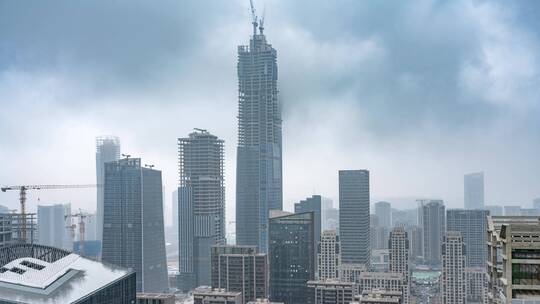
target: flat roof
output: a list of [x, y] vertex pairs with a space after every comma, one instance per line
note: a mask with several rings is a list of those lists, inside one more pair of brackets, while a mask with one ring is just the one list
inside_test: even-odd
[[20, 256], [6, 264], [0, 267], [0, 301], [31, 303], [72, 303], [133, 273], [133, 271], [127, 269], [105, 264], [71, 253], [50, 263], [36, 258]]

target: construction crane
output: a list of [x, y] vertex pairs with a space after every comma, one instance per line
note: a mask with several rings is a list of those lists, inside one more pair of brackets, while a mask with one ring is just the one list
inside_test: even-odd
[[256, 11], [254, 5], [253, 0], [250, 0], [251, 15], [252, 19], [253, 29], [253, 34], [255, 37], [256, 33], [258, 23], [257, 20]]
[[[79, 212], [73, 214], [65, 215], [65, 219], [69, 218], [70, 219], [69, 223], [71, 223], [71, 218], [74, 217], [78, 217], [79, 219], [78, 226], [79, 224], [79, 252], [82, 257], [84, 255], [85, 233], [85, 219], [91, 217], [91, 215], [86, 213], [83, 213], [81, 209], [79, 209]], [[73, 242], [75, 238], [75, 230], [76, 226], [75, 224], [71, 224], [71, 225], [66, 226], [70, 232]]]
[[94, 188], [99, 186], [95, 184], [82, 184], [80, 185], [28, 185], [8, 186], [0, 188], [2, 192], [5, 192], [13, 190], [18, 190], [19, 192], [20, 209], [22, 221], [21, 226], [21, 238], [23, 242], [26, 242], [26, 196], [27, 190], [34, 190], [57, 189], [64, 189], [87, 188]]

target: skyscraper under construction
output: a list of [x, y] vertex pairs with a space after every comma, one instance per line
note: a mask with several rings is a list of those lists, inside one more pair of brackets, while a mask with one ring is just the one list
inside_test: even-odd
[[238, 245], [253, 245], [258, 246], [261, 252], [267, 252], [268, 234], [268, 214], [271, 209], [282, 209], [282, 125], [280, 104], [278, 100], [277, 79], [278, 73], [276, 60], [277, 56], [276, 50], [267, 42], [264, 34], [263, 19], [258, 21], [252, 6], [253, 20], [253, 34], [248, 45], [238, 46], [238, 62], [237, 69], [238, 73], [239, 95], [237, 163], [236, 188], [236, 237]]

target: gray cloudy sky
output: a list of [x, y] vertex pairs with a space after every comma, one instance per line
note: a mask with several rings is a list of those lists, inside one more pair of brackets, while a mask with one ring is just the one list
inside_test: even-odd
[[[371, 170], [372, 197], [435, 197], [445, 199], [450, 207], [462, 207], [463, 173], [485, 170], [487, 203], [530, 205], [531, 198], [540, 196], [540, 5], [539, 1], [318, 1], [258, 0], [259, 11], [266, 7], [266, 36], [278, 51], [280, 98], [283, 104], [284, 154], [284, 205], [291, 210], [293, 202], [315, 193], [337, 199], [337, 169], [362, 167]], [[123, 152], [140, 157], [163, 171], [167, 204], [177, 179], [176, 138], [185, 136], [195, 127], [204, 128], [226, 140], [227, 213], [231, 221], [234, 217], [234, 198], [237, 94], [236, 45], [247, 43], [251, 29], [247, 0], [185, 1], [32, 1], [0, 0], [0, 184], [94, 183], [95, 179], [95, 136], [109, 134], [120, 136]], [[41, 203], [70, 202], [79, 207], [94, 210], [95, 198], [93, 190], [51, 191], [32, 194], [29, 199], [32, 208], [40, 197]], [[17, 195], [1, 193], [0, 204], [17, 207]]]

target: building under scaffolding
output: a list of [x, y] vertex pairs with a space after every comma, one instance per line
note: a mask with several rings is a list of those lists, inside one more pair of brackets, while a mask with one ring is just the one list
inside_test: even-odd
[[[28, 243], [34, 243], [37, 237], [36, 228], [37, 228], [36, 221], [36, 213], [28, 213], [23, 217], [23, 214], [13, 213], [0, 213], [0, 248], [4, 246], [20, 243], [24, 243], [23, 233], [21, 232], [25, 229]], [[23, 219], [26, 218], [26, 225], [23, 225]]]
[[262, 21], [257, 34], [257, 22], [253, 21], [254, 31], [249, 46], [238, 46], [238, 62], [237, 67], [239, 92], [238, 121], [238, 133], [236, 191], [236, 231], [237, 245], [257, 245], [261, 252], [267, 252], [268, 232], [268, 211], [274, 209], [282, 210], [282, 130], [281, 109], [278, 99], [277, 79], [278, 75], [276, 50], [267, 42], [263, 30]]

